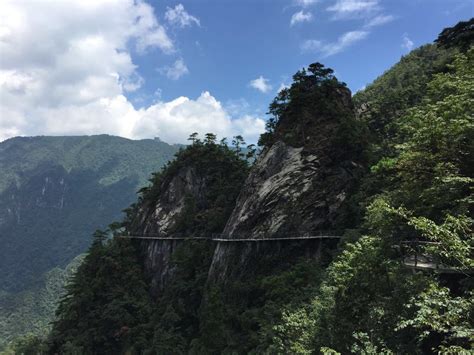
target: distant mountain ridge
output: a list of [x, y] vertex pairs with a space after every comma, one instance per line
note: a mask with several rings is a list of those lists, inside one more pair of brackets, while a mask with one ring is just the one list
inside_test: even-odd
[[[149, 169], [160, 165], [160, 161], [156, 163], [140, 155], [140, 153], [150, 154], [156, 151], [158, 159], [167, 161], [178, 149], [180, 145], [170, 145], [157, 139], [132, 140], [120, 137], [107, 135], [94, 135], [92, 136], [52, 136], [16, 137], [0, 142], [0, 166], [3, 170], [0, 174], [0, 193], [14, 180], [18, 183], [18, 173], [20, 168], [22, 174], [42, 164], [52, 163], [62, 166], [65, 170], [82, 169], [100, 171], [103, 176], [100, 184], [107, 185], [116, 182], [124, 176], [138, 175], [140, 186], [149, 178]], [[125, 159], [114, 160], [118, 155]], [[138, 168], [133, 171], [129, 168]]]
[[[170, 145], [157, 139], [133, 140], [107, 135], [92, 136], [50, 137], [16, 137], [0, 142], [0, 324], [13, 316], [16, 307], [10, 303], [13, 298], [22, 303], [20, 294], [43, 287], [45, 273], [55, 268], [64, 268], [77, 256], [85, 251], [90, 243], [90, 236], [93, 231], [121, 218], [123, 210], [135, 200], [138, 189], [146, 184], [151, 173], [158, 170], [171, 159], [179, 149], [179, 145]], [[24, 308], [28, 306], [18, 304]]]
[[0, 246], [1, 291], [18, 291], [30, 285], [41, 274], [56, 266], [64, 266], [73, 258], [84, 251], [89, 244], [90, 232], [121, 217], [121, 211], [134, 200], [136, 191], [145, 184], [152, 171], [158, 170], [173, 157], [179, 146], [168, 144], [156, 139], [134, 141], [123, 138], [105, 135], [93, 136], [57, 137], [23, 137], [13, 138], [0, 143]]

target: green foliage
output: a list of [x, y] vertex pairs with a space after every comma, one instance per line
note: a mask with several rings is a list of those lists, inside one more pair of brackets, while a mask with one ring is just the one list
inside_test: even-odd
[[[201, 308], [200, 313], [201, 322], [199, 338], [193, 340], [190, 352], [195, 354], [210, 353], [214, 354], [221, 353], [288, 353], [288, 344], [293, 340], [278, 336], [279, 332], [286, 332], [288, 328], [283, 329], [276, 326], [285, 322], [287, 315], [301, 304], [307, 303], [319, 285], [322, 272], [320, 264], [313, 261], [301, 260], [284, 269], [275, 269], [264, 275], [242, 281], [229, 283], [222, 286], [214, 286], [206, 292], [206, 301]], [[300, 348], [298, 343], [290, 351], [297, 353]], [[293, 329], [288, 332], [299, 335], [300, 329]]]
[[139, 352], [145, 340], [143, 325], [150, 316], [151, 303], [139, 258], [137, 247], [132, 241], [116, 238], [106, 242], [96, 237], [80, 267], [66, 288], [67, 293], [60, 302], [57, 312], [57, 319], [54, 323], [49, 341], [51, 352], [70, 353], [111, 354], [129, 348]]
[[474, 18], [472, 18], [468, 21], [462, 21], [457, 24], [453, 27], [444, 29], [435, 41], [439, 44], [443, 46], [450, 47], [457, 46], [464, 50], [468, 49], [474, 41]]
[[[238, 194], [245, 180], [249, 168], [247, 162], [242, 159], [241, 145], [245, 144], [242, 137], [234, 137], [234, 149], [229, 148], [224, 142], [216, 145], [214, 135], [208, 134], [204, 143], [193, 136], [193, 144], [177, 154], [175, 159], [160, 173], [154, 175], [152, 187], [143, 191], [140, 204], [153, 205], [167, 188], [169, 181], [184, 169], [191, 169], [206, 183], [200, 197], [190, 195], [186, 196], [185, 205], [177, 220], [171, 233], [206, 237], [212, 234], [221, 232], [234, 206]], [[150, 326], [153, 330], [149, 350], [158, 353], [187, 353], [191, 347], [191, 343], [199, 337], [201, 323], [200, 308], [204, 295], [208, 271], [211, 263], [215, 245], [211, 242], [199, 241], [189, 241], [178, 246], [172, 257], [173, 278], [160, 297], [154, 311]], [[128, 228], [134, 228], [132, 223]]]
[[199, 309], [203, 298], [206, 280], [214, 249], [212, 242], [200, 241], [191, 241], [179, 246], [173, 256], [172, 266], [175, 270], [172, 281], [163, 292], [155, 309], [150, 327], [153, 327], [153, 340], [150, 346], [156, 353], [186, 353], [190, 346], [191, 341], [198, 336], [200, 323]]
[[81, 254], [63, 269], [57, 267], [44, 274], [40, 282], [33, 288], [14, 295], [6, 294], [0, 297], [0, 302], [2, 306], [0, 309], [0, 342], [0, 349], [19, 337], [28, 335], [29, 338], [41, 337], [45, 338], [51, 329], [50, 324], [54, 319], [55, 312], [60, 299], [64, 294], [64, 286], [69, 278], [75, 273], [83, 258]]
[[436, 337], [443, 340], [438, 346], [446, 348], [455, 347], [458, 349], [469, 350], [474, 350], [474, 295], [471, 291], [464, 297], [453, 297], [447, 287], [441, 287], [435, 283], [431, 283], [425, 290], [411, 299], [405, 306], [408, 309], [415, 309], [416, 312], [412, 318], [406, 319], [402, 318], [397, 326], [396, 330], [405, 329], [412, 329], [417, 335], [417, 340], [421, 343], [430, 337]]
[[[471, 278], [462, 273], [445, 277], [429, 271], [415, 273], [404, 265], [404, 256], [399, 247], [399, 242], [416, 238], [432, 242], [422, 252], [443, 262], [445, 266], [460, 270], [472, 270], [473, 264], [472, 204], [474, 97], [473, 48], [456, 57], [457, 49], [443, 49], [427, 45], [409, 55], [365, 91], [356, 95], [357, 104], [375, 136], [373, 160], [378, 159], [363, 183], [359, 202], [367, 207], [363, 229], [371, 235], [345, 245], [341, 254], [329, 267], [321, 286], [313, 296], [311, 303], [285, 315], [283, 323], [277, 326], [279, 344], [284, 344], [283, 353], [308, 353], [332, 351], [363, 353], [469, 353], [472, 349], [473, 308]], [[412, 77], [404, 75], [412, 71], [418, 73]]]
[[45, 339], [29, 334], [22, 337], [18, 338], [4, 351], [0, 353], [0, 354], [5, 355], [12, 355], [16, 354], [27, 355], [44, 355], [48, 354], [48, 347]]
[[[413, 352], [412, 341], [409, 333], [394, 334], [393, 329], [397, 322], [401, 309], [422, 281], [416, 276], [409, 277], [399, 264], [387, 258], [383, 244], [377, 238], [365, 237], [354, 243], [347, 244], [339, 257], [329, 266], [325, 280], [314, 294], [311, 303], [303, 306], [293, 314], [287, 315], [287, 319], [292, 319], [294, 323], [279, 325], [281, 342], [292, 344], [290, 349], [299, 348], [303, 349], [300, 353], [311, 353], [321, 348], [328, 347], [345, 354], [356, 346], [377, 349], [396, 349], [403, 354]], [[358, 338], [355, 334], [366, 334], [370, 338], [370, 344], [366, 344], [362, 338]], [[299, 329], [298, 333], [290, 330]]]
[[355, 119], [349, 91], [345, 83], [339, 82], [333, 74], [333, 70], [325, 67], [319, 63], [313, 63], [308, 66], [307, 70], [303, 68], [293, 76], [293, 82], [291, 86], [280, 91], [269, 107], [269, 112], [272, 116], [267, 122], [266, 128], [267, 132], [262, 135], [259, 141], [260, 146], [271, 146], [276, 140], [281, 140], [292, 146], [298, 147], [315, 148], [332, 159], [356, 158], [364, 153], [366, 142], [364, 138], [366, 134], [365, 125]]
[[[186, 196], [185, 213], [181, 213], [172, 233], [178, 233], [192, 235], [208, 235], [221, 232], [234, 206], [236, 198], [247, 175], [249, 168], [247, 161], [243, 160], [239, 149], [232, 149], [224, 144], [216, 144], [214, 139], [208, 139], [202, 143], [196, 136], [191, 135], [195, 143], [178, 152], [174, 160], [169, 162], [163, 170], [152, 174], [151, 185], [140, 190], [141, 195], [137, 204], [127, 210], [128, 215], [124, 225], [130, 230], [140, 229], [139, 220], [135, 221], [139, 208], [147, 209], [155, 205], [159, 198], [169, 186], [170, 181], [181, 172], [192, 170], [198, 179], [205, 181], [204, 195], [197, 201], [195, 196]], [[236, 143], [236, 148], [238, 148], [240, 143]], [[215, 136], [211, 133], [206, 136]]]
[[427, 85], [431, 80], [434, 74], [447, 71], [447, 65], [452, 61], [457, 48], [441, 48], [435, 45], [428, 44], [416, 49], [402, 58], [399, 62], [377, 79], [365, 89], [356, 93], [353, 98], [358, 116], [368, 124], [373, 157], [375, 161], [392, 152], [392, 146], [396, 133], [396, 120], [405, 114], [408, 109], [420, 103], [426, 95]]
[[[115, 353], [126, 350], [132, 353], [186, 353], [192, 340], [198, 337], [200, 329], [199, 309], [203, 296], [205, 284], [214, 249], [214, 242], [192, 241], [178, 244], [173, 251], [170, 267], [173, 271], [173, 278], [155, 302], [149, 300], [149, 289], [143, 277], [137, 246], [123, 239], [115, 239], [109, 242], [105, 241], [107, 234], [97, 231], [94, 235], [94, 240], [87, 256], [68, 290], [68, 294], [61, 303], [58, 312], [58, 320], [54, 326], [50, 342], [52, 351], [66, 352], [70, 351], [98, 353]], [[113, 225], [121, 231], [125, 228], [129, 231], [140, 229], [138, 213], [153, 208], [162, 195], [168, 191], [170, 182], [184, 172], [192, 172], [198, 181], [204, 181], [204, 187], [198, 196], [190, 194], [185, 197], [184, 207], [177, 218], [170, 235], [208, 236], [213, 233], [221, 232], [233, 208], [238, 194], [248, 172], [248, 163], [241, 159], [239, 150], [230, 148], [224, 144], [216, 144], [214, 134], [208, 134], [202, 143], [194, 133], [191, 137], [193, 144], [177, 152], [175, 160], [171, 162], [160, 172], [153, 174], [150, 186], [143, 188], [137, 204], [128, 209], [125, 222]]]

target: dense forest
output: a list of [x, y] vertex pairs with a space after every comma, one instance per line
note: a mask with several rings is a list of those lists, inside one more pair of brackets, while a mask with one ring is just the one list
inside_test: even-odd
[[[351, 97], [346, 86], [335, 77], [332, 70], [316, 62], [297, 72], [290, 87], [281, 91], [270, 106], [271, 117], [260, 140], [262, 151], [255, 161], [253, 147], [243, 150], [241, 137], [235, 138], [233, 150], [210, 133], [202, 140], [192, 134], [191, 144], [177, 153], [175, 160], [151, 178], [149, 186], [141, 190], [138, 201], [129, 208], [124, 221], [111, 224], [108, 230], [96, 232], [90, 249], [68, 285], [66, 294], [61, 301], [51, 333], [47, 336], [18, 339], [8, 351], [25, 354], [48, 353], [75, 354], [243, 354], [248, 353], [287, 354], [406, 354], [468, 354], [474, 351], [473, 227], [474, 137], [474, 19], [443, 30], [436, 41], [414, 50], [365, 89]], [[294, 243], [276, 251], [258, 247], [257, 270], [222, 280], [211, 276], [218, 263], [215, 243], [209, 240], [173, 241], [171, 248], [164, 242], [132, 240], [119, 236], [155, 234], [170, 236], [203, 237], [226, 230], [244, 193], [258, 183], [253, 172], [260, 166], [274, 166], [266, 160], [278, 145], [304, 156], [318, 155], [320, 170], [345, 169], [351, 173], [351, 188], [347, 190], [337, 216], [329, 222], [321, 221], [321, 226], [339, 227], [342, 237], [337, 246], [327, 246], [317, 257], [299, 252], [309, 245]], [[156, 280], [156, 267], [149, 264], [151, 248], [170, 258], [160, 262], [170, 269]], [[289, 233], [309, 223], [297, 211], [289, 211], [284, 230]], [[227, 271], [256, 251], [242, 248], [238, 258], [225, 261]], [[411, 257], [415, 254], [434, 267], [414, 268]], [[286, 195], [281, 199], [290, 206], [307, 206], [305, 200], [299, 205]], [[258, 224], [260, 220], [240, 215], [241, 222]], [[326, 184], [310, 188], [331, 189], [329, 179]], [[309, 205], [317, 209], [318, 199]]]

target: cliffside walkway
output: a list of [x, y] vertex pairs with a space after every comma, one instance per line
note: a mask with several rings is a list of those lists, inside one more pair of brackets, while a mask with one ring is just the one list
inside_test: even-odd
[[308, 235], [300, 236], [302, 235], [292, 236], [273, 237], [267, 238], [264, 236], [257, 238], [247, 238], [242, 235], [236, 235], [236, 237], [230, 237], [229, 235], [219, 234], [213, 234], [208, 237], [193, 237], [185, 236], [165, 237], [158, 235], [123, 235], [119, 236], [120, 238], [133, 239], [158, 240], [208, 240], [216, 242], [268, 242], [299, 240], [329, 239], [339, 240], [341, 237], [328, 232], [324, 232], [317, 235]]
[[[213, 234], [208, 237], [195, 237], [182, 235], [182, 236], [165, 237], [157, 234], [133, 235], [120, 235], [119, 238], [130, 239], [153, 240], [171, 241], [188, 240], [207, 240], [215, 242], [244, 243], [278, 242], [285, 241], [318, 240], [339, 240], [343, 237], [336, 232], [332, 231], [318, 231], [311, 235], [287, 235], [280, 237], [266, 237], [262, 235], [257, 238], [244, 235], [235, 235], [231, 236], [224, 234]], [[432, 245], [439, 245], [440, 243], [425, 241], [411, 240], [401, 242], [401, 251], [404, 256], [402, 263], [407, 267], [418, 270], [433, 270], [442, 273], [457, 273], [472, 274], [474, 270], [465, 270], [452, 267], [445, 265], [437, 259], [430, 256], [422, 248]]]
[[[462, 274], [468, 275], [473, 273], [474, 270], [467, 268], [459, 268], [446, 265], [438, 258], [425, 251], [424, 249], [431, 246], [441, 246], [440, 242], [414, 240], [404, 241], [401, 244], [401, 251], [404, 256], [403, 262], [405, 266], [417, 270], [430, 270], [445, 274], [449, 273]], [[472, 247], [470, 251], [474, 250]]]

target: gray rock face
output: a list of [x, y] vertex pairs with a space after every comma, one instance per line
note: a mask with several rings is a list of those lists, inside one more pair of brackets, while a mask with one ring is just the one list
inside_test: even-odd
[[[326, 161], [314, 151], [307, 151], [304, 147], [296, 148], [279, 141], [262, 153], [252, 170], [237, 201], [236, 206], [224, 230], [224, 234], [231, 238], [271, 238], [312, 235], [322, 230], [338, 230], [337, 219], [341, 213], [341, 208], [353, 183], [353, 171], [358, 165], [350, 161], [334, 163]], [[236, 269], [249, 269], [247, 265], [250, 261], [270, 257], [275, 253], [281, 253], [282, 248], [294, 248], [293, 256], [297, 257], [304, 254], [319, 255], [321, 245], [320, 241], [288, 242], [283, 241], [274, 243], [261, 242], [245, 243], [221, 243], [217, 246], [209, 275], [209, 280], [223, 280], [236, 273]], [[258, 248], [265, 248], [265, 252], [259, 256]]]
[[171, 236], [172, 230], [178, 220], [181, 213], [185, 205], [186, 196], [190, 195], [198, 201], [203, 198], [203, 191], [205, 188], [205, 180], [197, 174], [193, 167], [184, 167], [169, 181], [165, 181], [161, 194], [153, 209], [143, 210], [140, 216], [141, 234], [151, 235], [155, 234], [165, 236]]
[[147, 241], [143, 243], [145, 272], [151, 278], [150, 288], [152, 297], [157, 298], [162, 293], [168, 282], [172, 279], [175, 270], [172, 266], [171, 259], [179, 243], [184, 242], [177, 240], [153, 240], [151, 241]]
[[[182, 213], [185, 206], [186, 196], [191, 195], [197, 200], [203, 198], [203, 194], [206, 187], [206, 183], [204, 179], [198, 175], [193, 167], [184, 167], [169, 181], [163, 182], [162, 191], [158, 200], [152, 208], [143, 209], [139, 215], [139, 221], [140, 229], [132, 232], [141, 235], [159, 235], [165, 237], [174, 237], [173, 230]], [[151, 292], [154, 297], [158, 296], [166, 286], [167, 282], [173, 277], [174, 270], [171, 264], [171, 258], [178, 245], [185, 241], [173, 240], [155, 240], [151, 241], [144, 241], [142, 245], [144, 256], [145, 273], [151, 278]]]

